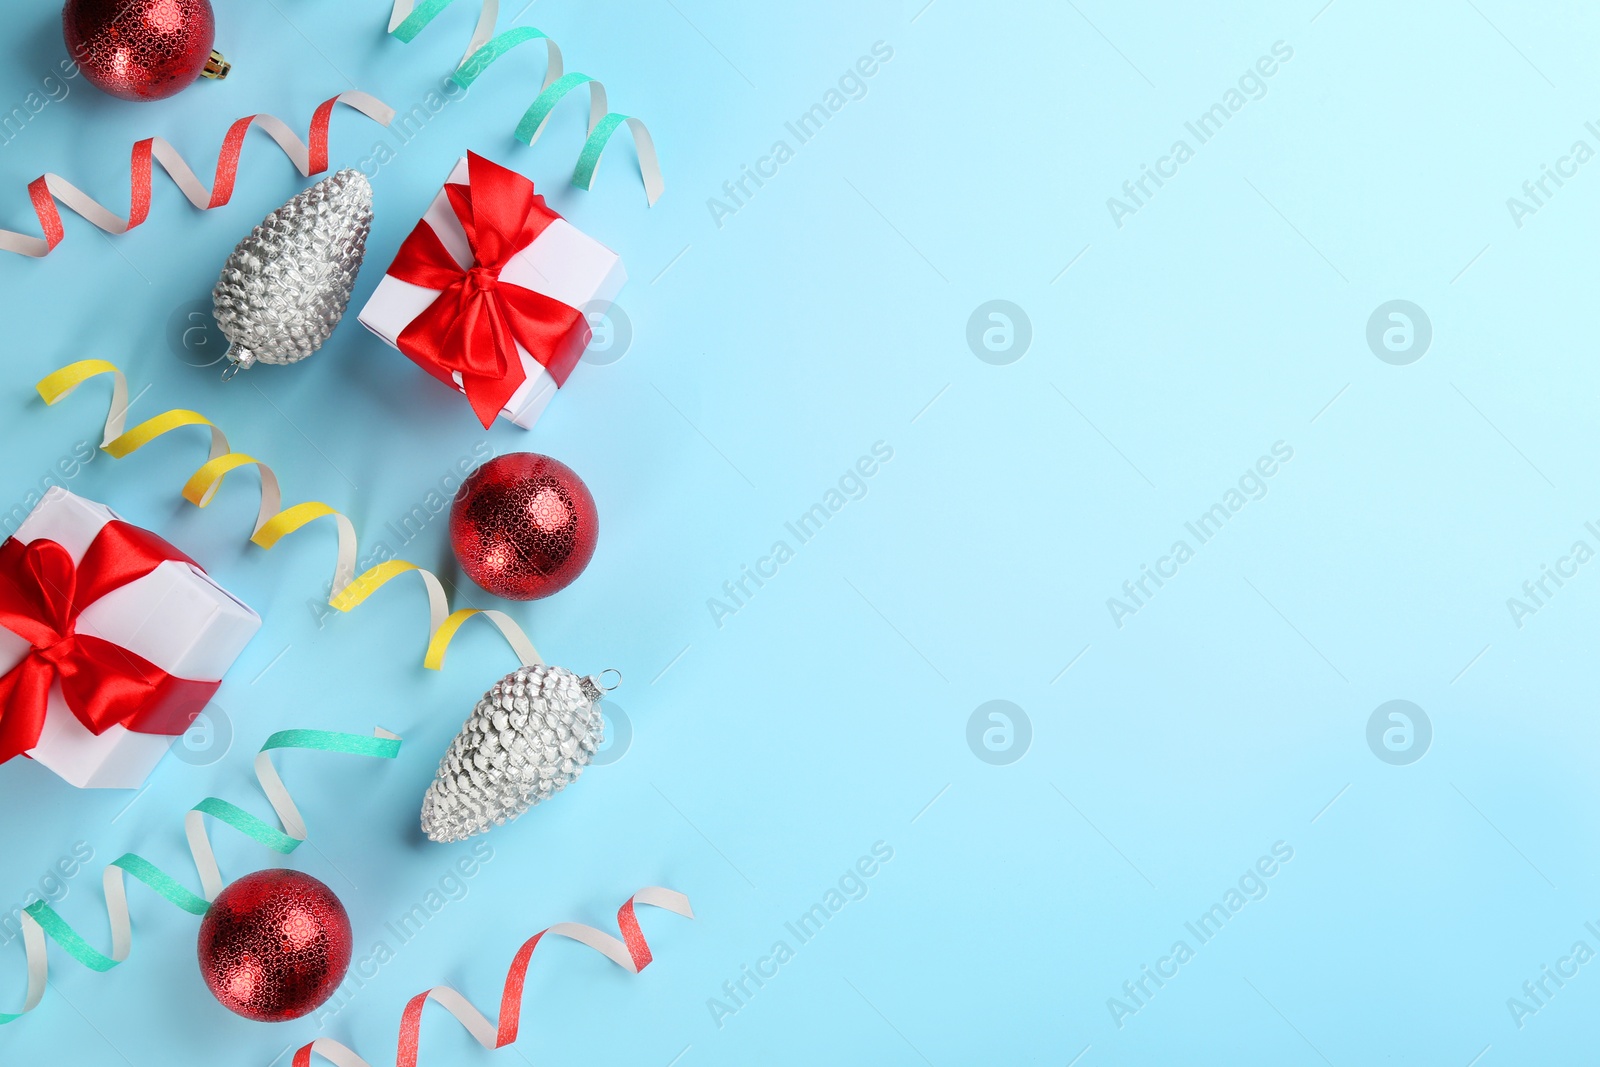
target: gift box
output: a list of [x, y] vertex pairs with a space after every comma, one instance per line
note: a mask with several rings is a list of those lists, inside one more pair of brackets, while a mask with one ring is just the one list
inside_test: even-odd
[[600, 314], [614, 300], [627, 278], [619, 256], [548, 208], [530, 180], [472, 153], [455, 168], [358, 316], [360, 322], [440, 380], [465, 393], [486, 428], [498, 414], [525, 428], [531, 427], [582, 356], [592, 334], [585, 312]]
[[260, 616], [217, 585], [196, 563], [157, 536], [126, 522], [106, 507], [53, 486], [8, 541], [0, 545], [0, 762], [25, 753], [77, 787], [134, 788], [141, 786], [173, 742], [208, 704], [230, 666], [260, 626]]

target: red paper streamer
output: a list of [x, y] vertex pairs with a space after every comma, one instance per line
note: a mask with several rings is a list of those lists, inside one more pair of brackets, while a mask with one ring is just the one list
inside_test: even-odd
[[306, 178], [328, 169], [328, 132], [334, 105], [342, 103], [387, 127], [393, 119], [394, 109], [371, 95], [351, 90], [322, 103], [314, 114], [308, 135], [309, 145], [301, 141], [282, 120], [266, 113], [242, 117], [230, 126], [219, 155], [214, 183], [209, 192], [170, 142], [156, 136], [135, 143], [131, 156], [131, 192], [128, 218], [122, 218], [55, 173], [46, 173], [29, 184], [29, 195], [44, 236], [40, 238], [0, 228], [0, 250], [37, 258], [47, 255], [64, 239], [65, 231], [56, 200], [105, 232], [119, 235], [145, 222], [150, 210], [154, 165], [159, 163], [194, 206], [205, 211], [228, 203], [233, 193], [245, 136], [253, 125], [267, 132]]
[[[522, 945], [511, 963], [502, 992], [499, 1023], [493, 1024], [457, 990], [441, 985], [414, 996], [403, 1011], [396, 1061], [398, 1067], [417, 1067], [421, 1020], [424, 1006], [430, 998], [442, 1004], [486, 1049], [499, 1049], [517, 1040], [525, 979], [534, 949], [546, 935], [564, 936], [595, 949], [634, 974], [653, 960], [635, 913], [636, 904], [648, 904], [692, 919], [694, 914], [687, 898], [678, 892], [658, 887], [642, 888], [619, 909], [617, 918], [622, 940], [583, 924], [560, 923], [536, 934]], [[311, 1067], [313, 1052], [339, 1067], [371, 1067], [366, 1061], [340, 1042], [322, 1038], [297, 1050], [291, 1067]]]

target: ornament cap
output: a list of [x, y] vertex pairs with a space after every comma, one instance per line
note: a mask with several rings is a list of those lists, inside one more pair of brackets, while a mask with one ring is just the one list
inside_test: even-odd
[[231, 63], [218, 51], [212, 48], [206, 63], [201, 71], [201, 77], [214, 80], [225, 80], [231, 71]]
[[225, 353], [229, 365], [222, 371], [221, 380], [226, 382], [232, 379], [239, 371], [248, 369], [256, 363], [257, 358], [253, 352], [242, 344], [234, 342], [229, 347]]

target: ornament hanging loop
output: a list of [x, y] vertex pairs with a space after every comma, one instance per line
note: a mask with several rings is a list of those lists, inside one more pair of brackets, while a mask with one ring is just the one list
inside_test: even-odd
[[[608, 693], [615, 690], [620, 686], [623, 676], [619, 669], [607, 668], [596, 676], [596, 687], [604, 693]], [[607, 675], [615, 675], [615, 680], [609, 685], [604, 684]]]
[[236, 342], [230, 344], [224, 355], [228, 362], [221, 375], [221, 380], [225, 382], [229, 381], [241, 371], [250, 368], [256, 361], [255, 355], [246, 348]]

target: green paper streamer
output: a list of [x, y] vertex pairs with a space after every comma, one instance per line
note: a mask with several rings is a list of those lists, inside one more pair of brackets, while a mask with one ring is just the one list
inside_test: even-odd
[[[543, 40], [553, 45], [553, 41], [544, 32], [532, 27], [517, 27], [496, 36], [466, 59], [451, 78], [462, 88], [468, 88], [489, 65], [521, 44], [536, 40]], [[560, 76], [559, 50], [554, 52], [545, 86]]]
[[[633, 135], [648, 203], [653, 206], [664, 189], [657, 153], [646, 125], [635, 117], [605, 111], [605, 91], [600, 82], [580, 73], [564, 74], [560, 49], [543, 31], [530, 27], [516, 27], [494, 36], [470, 51], [452, 77], [458, 86], [468, 88], [493, 63], [522, 44], [537, 40], [545, 41], [550, 54], [541, 91], [516, 128], [515, 136], [531, 146], [537, 139], [551, 111], [563, 96], [581, 84], [591, 84], [592, 105], [588, 132], [574, 171], [572, 184], [590, 191], [608, 140], [625, 123]], [[409, 0], [396, 0], [392, 35], [409, 44], [453, 0], [424, 0], [412, 10]], [[474, 45], [489, 33], [483, 21], [487, 11], [480, 14], [479, 33], [474, 36]]]
[[[139, 880], [170, 903], [196, 916], [205, 916], [210, 906], [208, 899], [189, 890], [176, 879], [137, 854], [127, 853], [109, 864], [104, 874], [113, 945], [110, 956], [96, 949], [45, 901], [38, 901], [24, 909], [24, 939], [28, 965], [28, 991], [24, 1008], [19, 1013], [0, 1013], [0, 1025], [17, 1020], [37, 1005], [47, 985], [46, 939], [54, 941], [81, 965], [99, 972], [109, 971], [127, 958], [131, 942], [131, 922], [120, 872]], [[280, 749], [300, 749], [390, 759], [398, 757], [401, 739], [390, 736], [369, 736], [317, 730], [294, 729], [271, 734], [257, 755], [257, 772], [262, 788], [282, 821], [299, 825], [298, 812], [265, 754]], [[224, 823], [277, 853], [288, 854], [304, 841], [231, 803], [217, 798], [205, 798], [190, 811]], [[208, 866], [215, 876], [215, 861], [202, 827], [199, 833], [204, 849], [191, 842], [191, 851], [204, 883]], [[450, 0], [439, 0], [439, 8]]]
[[452, 0], [423, 0], [422, 4], [409, 14], [391, 33], [403, 42], [409, 43], [442, 11], [451, 4]]

